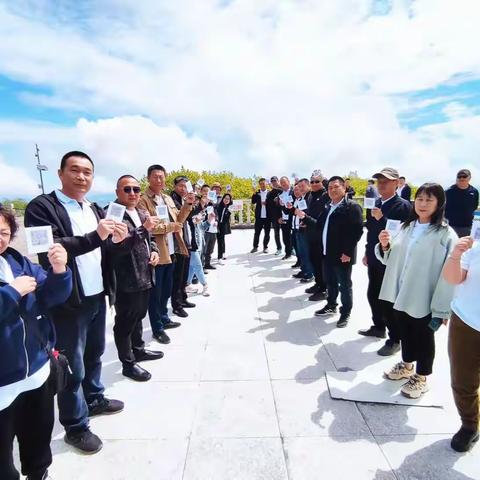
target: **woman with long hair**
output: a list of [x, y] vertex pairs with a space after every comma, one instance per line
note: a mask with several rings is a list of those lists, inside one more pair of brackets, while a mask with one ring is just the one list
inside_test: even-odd
[[442, 277], [442, 269], [457, 240], [457, 236], [451, 227], [446, 223], [444, 215], [446, 197], [442, 186], [436, 183], [425, 183], [416, 191], [413, 213], [395, 236], [385, 229], [379, 235], [379, 243], [376, 247], [376, 255], [381, 262], [386, 265], [385, 275], [380, 292], [379, 299], [392, 303], [400, 334], [402, 350], [402, 362], [397, 363], [384, 377], [390, 380], [408, 380], [401, 389], [402, 394], [410, 398], [418, 398], [424, 393], [428, 391], [427, 378], [432, 372], [435, 350], [434, 331], [451, 316], [450, 303], [453, 296], [453, 287]]
[[222, 198], [220, 202], [217, 207], [218, 223], [217, 241], [218, 249], [218, 259], [219, 263], [226, 258], [225, 254], [226, 250], [225, 241], [225, 236], [231, 234], [231, 230], [230, 223], [231, 212], [229, 207], [233, 204], [232, 196], [227, 192]]

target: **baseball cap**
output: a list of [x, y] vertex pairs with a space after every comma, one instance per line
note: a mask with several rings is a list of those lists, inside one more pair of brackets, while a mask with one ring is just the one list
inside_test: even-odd
[[466, 169], [460, 169], [457, 174], [457, 178], [462, 177], [471, 177], [471, 173], [470, 170]]
[[278, 181], [278, 177], [276, 176], [272, 176], [270, 179], [271, 182], [276, 181]]
[[379, 172], [376, 173], [371, 177], [374, 178], [384, 177], [390, 180], [398, 180], [399, 178], [399, 172], [395, 169], [391, 167], [385, 167]]
[[183, 181], [187, 182], [188, 180], [187, 176], [181, 175], [174, 178], [174, 185], [176, 185], [181, 182]]

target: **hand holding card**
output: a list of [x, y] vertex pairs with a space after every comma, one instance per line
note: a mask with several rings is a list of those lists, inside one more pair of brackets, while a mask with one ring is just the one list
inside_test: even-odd
[[365, 198], [364, 201], [364, 208], [367, 209], [371, 209], [375, 208], [375, 202], [376, 202], [375, 198]]
[[27, 243], [27, 250], [29, 254], [35, 254], [47, 252], [50, 248], [54, 244], [53, 239], [52, 227], [50, 226], [29, 227], [25, 228], [26, 239]]
[[108, 220], [112, 220], [118, 223], [122, 223], [126, 209], [126, 207], [125, 206], [114, 202], [110, 202], [110, 203], [107, 210], [106, 217], [104, 217]]
[[388, 219], [387, 222], [386, 226], [386, 230], [393, 236], [397, 235], [399, 232], [401, 228], [401, 221], [399, 220]]

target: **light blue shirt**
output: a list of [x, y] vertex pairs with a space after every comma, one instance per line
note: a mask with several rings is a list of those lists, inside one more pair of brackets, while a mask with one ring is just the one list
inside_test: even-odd
[[[85, 254], [75, 257], [75, 261], [78, 269], [84, 296], [91, 296], [99, 294], [104, 291], [101, 263], [102, 258], [101, 253], [101, 248], [99, 247], [94, 250]], [[66, 210], [71, 222], [72, 229], [74, 236], [82, 236], [97, 229], [98, 223], [97, 218], [90, 206], [91, 204], [86, 200], [81, 203], [67, 196], [57, 189], [55, 192], [58, 199], [62, 204]]]

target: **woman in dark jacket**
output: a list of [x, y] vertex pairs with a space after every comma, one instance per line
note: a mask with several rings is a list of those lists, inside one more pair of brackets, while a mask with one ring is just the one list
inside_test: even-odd
[[72, 275], [67, 266], [67, 253], [63, 246], [56, 244], [49, 249], [48, 257], [51, 267], [46, 271], [8, 245], [18, 229], [13, 213], [0, 206], [0, 479], [5, 480], [15, 480], [20, 477], [13, 463], [12, 450], [14, 436], [18, 438], [22, 472], [30, 480], [48, 479], [47, 470], [52, 461], [50, 443], [54, 420], [54, 393], [48, 380], [50, 374], [49, 351], [53, 349], [54, 333], [46, 313], [49, 308], [64, 303], [72, 293]]
[[232, 197], [229, 193], [225, 194], [217, 207], [218, 225], [217, 239], [218, 243], [218, 258], [219, 262], [226, 259], [225, 252], [225, 235], [231, 234], [230, 219], [231, 213], [231, 209], [229, 208], [233, 203]]

